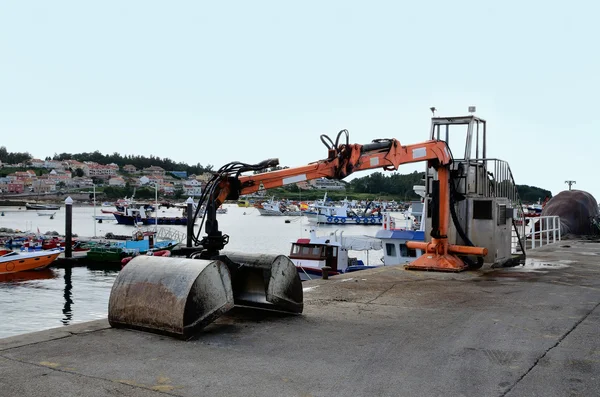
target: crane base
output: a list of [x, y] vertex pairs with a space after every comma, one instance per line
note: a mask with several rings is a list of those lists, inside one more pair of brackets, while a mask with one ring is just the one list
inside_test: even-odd
[[465, 270], [468, 268], [461, 259], [454, 255], [449, 254], [441, 255], [430, 253], [425, 253], [414, 261], [404, 267], [408, 270], [442, 271], [443, 272], [460, 272]]

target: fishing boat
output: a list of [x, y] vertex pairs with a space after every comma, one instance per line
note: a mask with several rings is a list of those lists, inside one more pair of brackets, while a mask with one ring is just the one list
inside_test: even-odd
[[298, 205], [285, 203], [281, 201], [276, 201], [273, 196], [269, 201], [256, 204], [254, 206], [258, 210], [260, 215], [267, 216], [302, 216], [303, 214]]
[[37, 214], [39, 216], [48, 216], [52, 218], [53, 218], [56, 213], [57, 212], [42, 212], [38, 211]]
[[327, 205], [315, 204], [314, 210], [305, 212], [309, 223], [318, 224], [341, 225], [382, 225], [383, 219], [381, 209], [378, 207], [372, 209], [368, 206], [362, 210], [354, 210], [349, 208], [349, 203], [345, 200], [341, 206], [335, 205]]
[[[55, 236], [48, 238], [44, 237], [34, 238], [30, 238], [21, 245], [20, 250], [29, 252], [46, 250], [57, 249], [64, 250], [66, 242], [64, 238], [61, 238], [57, 236]], [[82, 242], [76, 239], [72, 239], [72, 251], [76, 252], [86, 251], [90, 249]]]
[[12, 251], [0, 256], [0, 274], [14, 273], [22, 271], [28, 271], [36, 269], [41, 269], [46, 267], [56, 260], [56, 258], [60, 255], [61, 251], [57, 249], [56, 250], [33, 252], [16, 252]]
[[[296, 264], [301, 281], [322, 277], [324, 266], [330, 267], [329, 274], [334, 275], [386, 266], [403, 265], [411, 262], [422, 255], [422, 251], [407, 248], [407, 241], [425, 241], [424, 223], [425, 207], [422, 199], [418, 201], [413, 201], [408, 211], [393, 217], [389, 211], [382, 214], [383, 219], [381, 229], [377, 231], [374, 237], [366, 236], [343, 236], [343, 231], [338, 237], [337, 232], [324, 237], [317, 237], [313, 229], [308, 239], [299, 239], [293, 242], [289, 257]], [[383, 248], [382, 264], [370, 265], [348, 257], [348, 251], [362, 251], [379, 250]], [[415, 186], [415, 192], [420, 195], [422, 190], [420, 186]]]
[[383, 262], [387, 266], [408, 264], [423, 254], [422, 250], [409, 249], [405, 244], [409, 241], [417, 241], [421, 242], [425, 241], [425, 223], [423, 220], [426, 215], [426, 208], [424, 202], [426, 194], [424, 185], [416, 185], [412, 188], [416, 194], [422, 198], [420, 200], [412, 201], [409, 210], [396, 217], [389, 212], [384, 212], [382, 228], [376, 232], [375, 237], [381, 240], [384, 246], [384, 253]]
[[[154, 256], [169, 257], [171, 256], [171, 252], [172, 251], [164, 249], [166, 250], [150, 251], [145, 254], [149, 256]], [[134, 258], [134, 256], [132, 256], [121, 259], [121, 268], [122, 268]]]
[[384, 213], [383, 227], [374, 236], [382, 241], [384, 248], [384, 254], [383, 261], [386, 266], [407, 264], [421, 256], [423, 252], [420, 250], [411, 249], [406, 246], [407, 241], [417, 241], [421, 242], [425, 241], [425, 231], [420, 229], [425, 225], [421, 221], [420, 217], [415, 217], [410, 213], [404, 213], [401, 218], [395, 218], [389, 213]]
[[10, 237], [4, 240], [0, 243], [0, 245], [4, 245], [7, 248], [18, 248], [22, 246], [28, 239], [27, 237], [20, 236], [18, 237]]
[[101, 221], [114, 221], [116, 220], [114, 216], [115, 215], [92, 215], [93, 218], [101, 223]]
[[187, 207], [175, 207], [165, 210], [160, 210], [160, 212], [155, 212], [148, 208], [127, 208], [125, 212], [114, 212], [113, 215], [118, 224], [128, 225], [133, 226], [141, 224], [142, 225], [187, 225]]
[[121, 260], [125, 258], [166, 250], [170, 251], [178, 245], [179, 241], [171, 239], [157, 240], [157, 233], [154, 231], [147, 231], [137, 230], [132, 233], [132, 238], [127, 240], [105, 244], [98, 244], [89, 250], [86, 257], [89, 266], [121, 266]]
[[27, 210], [59, 210], [61, 205], [49, 204], [29, 203], [25, 204]]
[[329, 275], [335, 275], [351, 271], [355, 271], [365, 268], [372, 268], [364, 265], [362, 261], [349, 257], [349, 251], [359, 251], [382, 250], [382, 240], [367, 236], [343, 236], [343, 232], [338, 235], [337, 231], [327, 236], [317, 236], [315, 230], [311, 230], [309, 238], [301, 238], [291, 242], [291, 248], [289, 257], [295, 265], [301, 280], [304, 281], [322, 277], [323, 269], [325, 266], [330, 267], [328, 271]]

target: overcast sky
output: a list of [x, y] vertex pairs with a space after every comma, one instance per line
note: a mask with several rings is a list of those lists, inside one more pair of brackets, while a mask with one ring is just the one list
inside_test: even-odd
[[[233, 160], [252, 162], [278, 156], [282, 165], [298, 166], [327, 156], [318, 136], [348, 129], [353, 143], [367, 143], [373, 139], [394, 137], [406, 145], [427, 140], [432, 106], [439, 108], [438, 115], [466, 115], [468, 106], [477, 105], [477, 115], [488, 120], [488, 156], [508, 160], [518, 183], [548, 188], [554, 194], [566, 189], [565, 180], [577, 180], [575, 187], [600, 197], [595, 165], [600, 154], [598, 99], [600, 72], [598, 3], [591, 1], [422, 1], [172, 1], [4, 1], [0, 3], [0, 143], [10, 151], [27, 151], [39, 158], [63, 152], [93, 152], [153, 155], [191, 163], [220, 165]], [[401, 166], [401, 173], [424, 169], [421, 164]]]

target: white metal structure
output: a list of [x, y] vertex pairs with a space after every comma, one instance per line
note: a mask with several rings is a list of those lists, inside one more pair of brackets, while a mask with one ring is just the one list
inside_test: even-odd
[[532, 218], [530, 235], [531, 237], [531, 249], [556, 242], [561, 241], [560, 218], [559, 216], [539, 216], [541, 217]]

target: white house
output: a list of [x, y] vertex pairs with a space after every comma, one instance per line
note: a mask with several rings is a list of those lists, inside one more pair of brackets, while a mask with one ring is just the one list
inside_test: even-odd
[[108, 182], [109, 186], [113, 186], [122, 187], [126, 185], [126, 184], [125, 180], [121, 177], [111, 177]]
[[38, 159], [32, 159], [31, 161], [30, 159], [31, 167], [36, 168], [44, 168], [45, 166], [45, 161]]
[[201, 183], [195, 180], [186, 180], [183, 186], [184, 191], [186, 195], [192, 197], [196, 197], [201, 196], [202, 192], [202, 187]]

